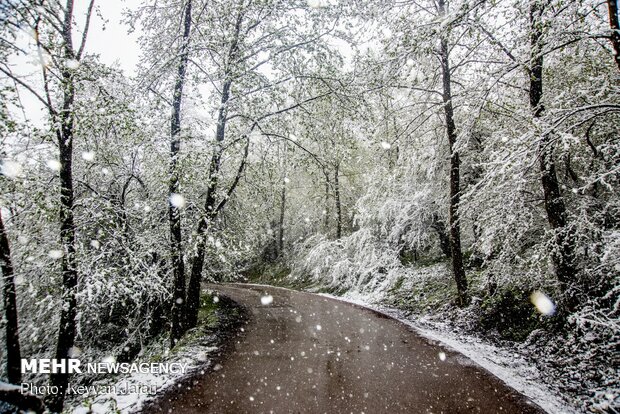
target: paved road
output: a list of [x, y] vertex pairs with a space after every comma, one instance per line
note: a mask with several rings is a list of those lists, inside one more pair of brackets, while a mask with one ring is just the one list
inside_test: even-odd
[[[428, 341], [400, 322], [366, 309], [322, 296], [269, 287], [234, 284], [205, 286], [220, 292], [250, 309], [251, 317], [229, 351], [218, 361], [217, 370], [195, 379], [192, 387], [184, 387], [160, 400], [157, 408], [148, 412], [183, 413], [383, 413], [543, 413], [541, 409], [463, 356]], [[272, 303], [260, 301], [271, 294]]]

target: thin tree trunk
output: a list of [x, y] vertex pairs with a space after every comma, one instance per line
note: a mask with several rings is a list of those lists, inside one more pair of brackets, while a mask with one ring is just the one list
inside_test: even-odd
[[618, 4], [617, 0], [607, 0], [609, 13], [610, 27], [612, 31], [611, 36], [611, 41], [614, 51], [614, 59], [617, 66], [620, 71], [620, 25], [618, 11]]
[[[230, 96], [230, 90], [233, 82], [232, 65], [237, 57], [238, 43], [242, 20], [242, 12], [240, 8], [237, 16], [234, 34], [228, 54], [227, 66], [225, 72], [225, 80], [222, 88], [216, 133], [216, 143], [210, 163], [208, 179], [208, 185], [204, 208], [205, 212], [198, 224], [196, 250], [192, 260], [191, 272], [187, 295], [187, 303], [185, 307], [186, 323], [184, 329], [190, 329], [196, 326], [198, 321], [198, 312], [200, 303], [200, 288], [206, 250], [206, 237], [209, 226], [216, 217], [223, 204], [217, 210], [215, 198], [221, 161], [227, 118], [227, 107]], [[232, 189], [236, 186], [245, 165], [244, 158]], [[248, 148], [246, 145], [246, 157]], [[227, 198], [231, 195], [230, 190]]]
[[[223, 199], [216, 205], [215, 200], [208, 192], [207, 199], [212, 206], [207, 215], [200, 223], [198, 228], [199, 232], [199, 240], [195, 256], [192, 261], [192, 272], [188, 289], [186, 314], [187, 322], [187, 330], [197, 326], [200, 295], [200, 287], [205, 254], [206, 245], [205, 239], [209, 224], [216, 218], [233, 194], [244, 172], [249, 152], [249, 133], [246, 137], [246, 145], [242, 160], [237, 171], [236, 176]], [[215, 186], [212, 190], [215, 191]]]
[[[545, 208], [548, 221], [555, 234], [555, 245], [551, 252], [551, 256], [557, 277], [565, 294], [574, 280], [576, 273], [574, 253], [574, 237], [572, 233], [567, 227], [568, 223], [565, 204], [561, 192], [557, 176], [553, 150], [553, 143], [549, 134], [545, 134], [540, 141], [538, 152], [540, 162], [541, 180], [545, 201]], [[543, 45], [541, 24], [542, 7], [539, 2], [532, 2], [530, 7], [531, 41], [530, 76], [530, 86], [529, 90], [530, 106], [535, 120], [540, 118], [545, 110], [542, 103], [543, 89], [543, 58], [542, 49]], [[576, 298], [570, 294], [565, 299], [565, 305], [569, 311], [573, 310], [577, 304]]]
[[200, 286], [202, 278], [206, 249], [206, 235], [211, 222], [215, 219], [215, 206], [216, 202], [215, 195], [218, 183], [218, 176], [221, 164], [222, 148], [222, 143], [225, 137], [226, 117], [226, 107], [229, 97], [232, 82], [228, 79], [224, 85], [221, 98], [221, 103], [218, 115], [218, 121], [216, 131], [216, 144], [211, 158], [208, 177], [209, 180], [207, 190], [204, 208], [205, 212], [198, 225], [197, 232], [197, 241], [196, 250], [192, 260], [191, 272], [187, 295], [187, 305], [185, 310], [187, 322], [186, 329], [190, 329], [196, 326], [197, 322], [200, 297]]
[[336, 164], [335, 168], [334, 179], [334, 193], [336, 213], [336, 238], [340, 239], [342, 235], [342, 215], [340, 194], [339, 179], [339, 164]]
[[16, 384], [21, 384], [21, 371], [20, 367], [21, 357], [19, 338], [18, 319], [16, 296], [16, 292], [14, 280], [14, 272], [11, 257], [8, 235], [4, 226], [0, 209], [0, 267], [2, 271], [3, 283], [3, 299], [6, 323], [7, 375], [9, 383]]
[[324, 169], [325, 181], [325, 203], [324, 224], [324, 228], [327, 233], [329, 233], [330, 206], [329, 204], [330, 192], [330, 180], [329, 175]]
[[[191, 16], [192, 0], [187, 0], [184, 11], [184, 25], [180, 59], [173, 97], [173, 110], [171, 122], [169, 198], [178, 193], [179, 185], [178, 159], [180, 152], [181, 109], [186, 72], [189, 54], [188, 50], [191, 30]], [[184, 332], [185, 275], [183, 257], [182, 234], [180, 208], [172, 204], [169, 199], [170, 254], [173, 268], [173, 293], [171, 333], [171, 348], [175, 345], [182, 336]]]
[[[440, 44], [440, 56], [442, 73], [443, 97], [447, 136], [451, 155], [450, 160], [450, 198], [449, 213], [450, 235], [450, 244], [452, 268], [453, 276], [456, 283], [458, 295], [458, 306], [465, 306], [468, 302], [468, 285], [464, 268], [462, 255], [459, 214], [460, 192], [460, 163], [459, 154], [455, 148], [457, 136], [454, 118], [454, 113], [451, 90], [451, 72], [449, 60], [449, 46], [446, 38], [442, 37]], [[444, 0], [439, 0], [438, 3], [440, 15], [445, 15], [445, 4]]]
[[445, 223], [441, 220], [437, 214], [433, 214], [433, 221], [431, 226], [436, 232], [438, 236], [441, 250], [445, 256], [449, 259], [451, 259], [451, 250], [450, 237], [446, 232], [446, 228]]
[[[60, 201], [60, 232], [63, 254], [61, 266], [62, 272], [62, 296], [61, 315], [55, 359], [67, 359], [71, 349], [74, 345], [76, 333], [76, 317], [77, 313], [76, 292], [78, 281], [78, 277], [75, 248], [74, 199], [72, 167], [74, 122], [73, 111], [75, 96], [75, 88], [73, 74], [66, 66], [62, 69], [63, 106], [59, 115], [60, 125], [57, 135], [60, 159], [60, 169], [59, 174], [61, 190]], [[64, 404], [65, 393], [68, 383], [69, 373], [52, 373], [50, 377], [50, 385], [58, 387], [58, 394], [49, 394], [46, 399], [47, 405], [52, 412], [61, 412]], [[67, 0], [63, 30], [64, 52], [64, 57], [67, 61], [75, 58], [72, 42], [72, 28], [73, 0]]]
[[282, 184], [280, 202], [279, 230], [278, 243], [278, 257], [282, 257], [284, 246], [284, 220], [285, 216], [286, 196], [286, 184], [284, 181]]

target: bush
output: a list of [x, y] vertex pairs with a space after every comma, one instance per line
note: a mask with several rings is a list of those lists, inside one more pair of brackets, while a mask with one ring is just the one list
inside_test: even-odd
[[533, 330], [540, 326], [540, 322], [535, 309], [530, 302], [529, 293], [523, 290], [515, 290], [509, 289], [499, 292], [495, 295], [487, 297], [481, 304], [480, 324], [483, 329], [488, 330], [496, 330], [502, 338], [519, 342], [524, 341]]

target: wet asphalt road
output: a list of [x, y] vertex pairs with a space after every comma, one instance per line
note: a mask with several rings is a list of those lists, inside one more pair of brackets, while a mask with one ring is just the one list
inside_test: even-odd
[[[364, 308], [317, 295], [270, 287], [235, 284], [205, 285], [249, 308], [250, 318], [231, 347], [217, 363], [216, 370], [194, 379], [193, 384], [168, 393], [146, 412], [183, 413], [373, 413], [544, 413], [541, 409], [462, 355], [448, 350], [421, 337], [404, 324]], [[260, 299], [268, 294], [273, 297], [273, 302], [265, 305]]]

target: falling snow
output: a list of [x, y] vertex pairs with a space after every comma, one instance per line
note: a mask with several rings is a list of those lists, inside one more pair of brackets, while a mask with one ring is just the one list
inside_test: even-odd
[[552, 316], [555, 312], [555, 305], [548, 296], [543, 293], [539, 291], [534, 291], [530, 298], [532, 303], [540, 313], [547, 316]]
[[172, 194], [169, 199], [171, 205], [176, 208], [181, 209], [185, 207], [186, 205], [186, 201], [184, 197], [182, 195], [178, 194]]
[[95, 157], [95, 152], [93, 151], [86, 151], [81, 153], [81, 155], [84, 160], [87, 161], [91, 162], [94, 161]]
[[51, 159], [46, 161], [46, 165], [50, 170], [55, 171], [60, 171], [61, 165], [59, 161], [54, 159]]

